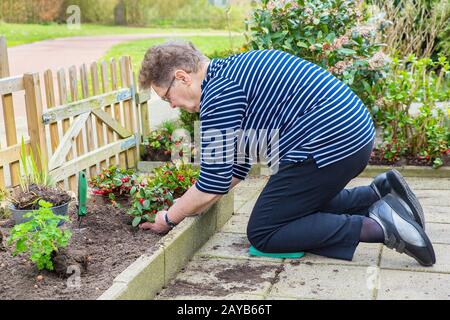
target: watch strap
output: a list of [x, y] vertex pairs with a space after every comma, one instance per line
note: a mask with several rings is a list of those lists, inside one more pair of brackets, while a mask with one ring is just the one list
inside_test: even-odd
[[177, 225], [172, 221], [170, 220], [168, 216], [168, 212], [165, 212], [164, 215], [164, 219], [166, 223], [170, 228], [173, 228]]

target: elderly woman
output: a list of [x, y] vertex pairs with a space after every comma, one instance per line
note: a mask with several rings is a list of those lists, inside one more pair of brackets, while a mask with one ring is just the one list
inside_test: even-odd
[[394, 169], [376, 177], [371, 185], [345, 189], [348, 182], [359, 175], [367, 165], [373, 147], [375, 131], [371, 116], [361, 101], [346, 85], [318, 66], [293, 55], [278, 50], [264, 50], [250, 51], [223, 59], [209, 60], [190, 43], [170, 42], [150, 48], [144, 58], [139, 78], [141, 88], [151, 88], [172, 107], [200, 113], [201, 129], [201, 155], [199, 180], [167, 211], [158, 212], [154, 223], [145, 223], [140, 227], [160, 233], [167, 232], [186, 217], [203, 211], [247, 176], [256, 150], [269, 152], [266, 157], [273, 173], [255, 205], [247, 227], [248, 239], [255, 248], [266, 253], [282, 253], [304, 251], [333, 258], [351, 260], [359, 242], [381, 242], [390, 248], [409, 255], [426, 267], [435, 264], [435, 254], [431, 243], [424, 230], [423, 211], [416, 197], [400, 174]]

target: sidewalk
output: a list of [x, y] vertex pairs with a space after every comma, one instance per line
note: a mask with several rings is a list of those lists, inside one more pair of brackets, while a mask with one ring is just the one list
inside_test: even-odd
[[[426, 230], [434, 245], [437, 262], [432, 268], [422, 267], [413, 259], [405, 254], [399, 254], [379, 244], [359, 244], [353, 262], [331, 259], [308, 254], [300, 260], [260, 258], [250, 257], [247, 252], [249, 245], [246, 235], [247, 222], [252, 209], [268, 178], [264, 177], [256, 178], [250, 177], [237, 187], [235, 194], [235, 214], [218, 234], [213, 236], [169, 285], [155, 298], [160, 300], [173, 299], [250, 299], [254, 300], [263, 299], [377, 299], [381, 300], [412, 299], [450, 299], [450, 179], [405, 178], [419, 198], [426, 214]], [[370, 184], [371, 179], [359, 178], [352, 180], [348, 187]]]

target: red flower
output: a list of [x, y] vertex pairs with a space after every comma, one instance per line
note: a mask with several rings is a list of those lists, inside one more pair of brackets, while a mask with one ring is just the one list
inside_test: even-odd
[[144, 201], [144, 199], [143, 198], [139, 198], [139, 201], [142, 205]]
[[157, 212], [157, 210], [153, 210], [153, 213], [156, 214]]
[[182, 175], [178, 175], [177, 177], [179, 181], [184, 181], [185, 179]]

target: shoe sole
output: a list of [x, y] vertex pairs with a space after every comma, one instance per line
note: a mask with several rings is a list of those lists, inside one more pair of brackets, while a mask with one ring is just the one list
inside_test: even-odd
[[435, 253], [431, 242], [429, 238], [422, 227], [415, 220], [411, 220], [410, 216], [407, 212], [403, 212], [407, 209], [401, 208], [404, 210], [398, 210], [397, 205], [390, 202], [390, 200], [386, 199], [386, 202], [400, 218], [413, 226], [419, 233], [425, 243], [425, 247], [428, 251], [431, 257], [432, 261], [431, 263], [426, 263], [415, 256], [408, 250], [402, 240], [404, 249], [400, 252], [403, 252], [417, 261], [424, 266], [431, 266], [436, 263]]
[[393, 169], [387, 173], [387, 177], [388, 181], [391, 185], [395, 194], [404, 200], [410, 208], [413, 213], [415, 221], [419, 224], [422, 229], [425, 230], [425, 222], [423, 209], [414, 193], [410, 188], [405, 180], [397, 170]]

